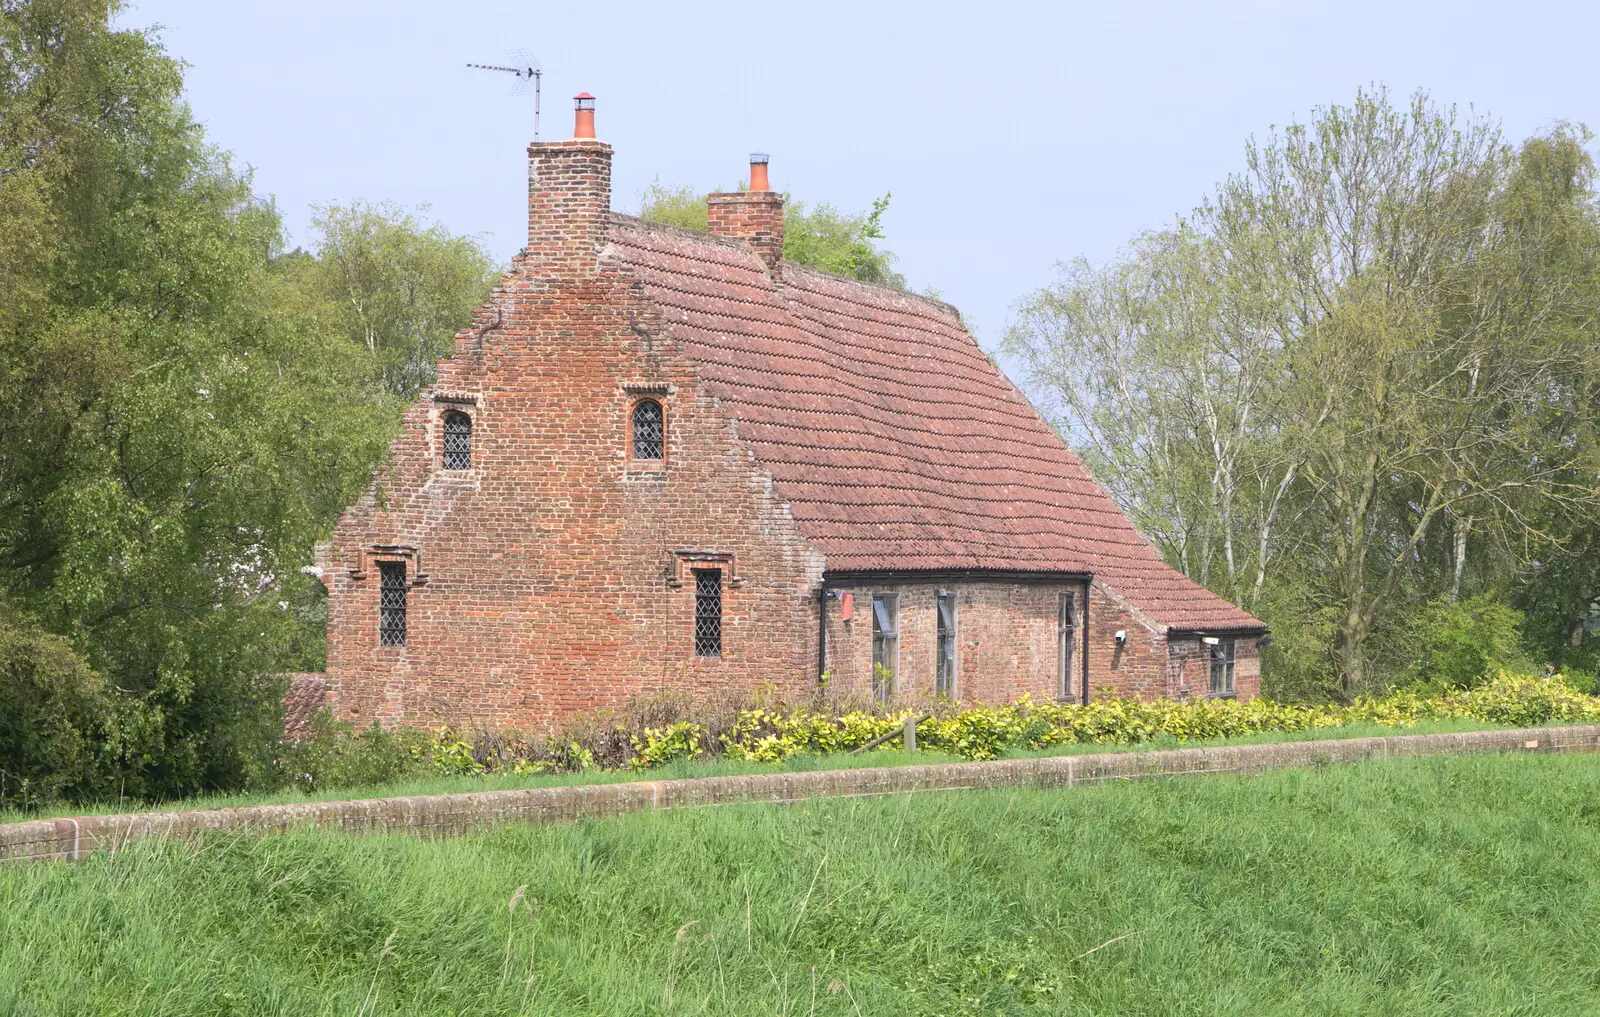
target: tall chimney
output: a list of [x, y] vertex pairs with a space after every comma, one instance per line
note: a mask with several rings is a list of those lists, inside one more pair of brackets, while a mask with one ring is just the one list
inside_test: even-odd
[[708, 227], [714, 235], [744, 239], [750, 243], [769, 271], [775, 271], [781, 260], [783, 233], [783, 195], [771, 190], [768, 175], [768, 155], [754, 152], [750, 158], [750, 182], [748, 191], [708, 195]]
[[529, 236], [526, 259], [535, 275], [573, 276], [594, 273], [599, 249], [603, 246], [609, 219], [612, 147], [596, 139], [594, 127], [595, 98], [586, 91], [575, 96], [575, 125], [572, 139], [529, 144]]

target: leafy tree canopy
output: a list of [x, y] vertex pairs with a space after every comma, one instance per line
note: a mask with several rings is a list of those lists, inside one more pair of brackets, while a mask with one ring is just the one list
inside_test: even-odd
[[[1247, 146], [1244, 168], [1171, 228], [1141, 236], [1113, 263], [1065, 265], [1057, 283], [1024, 300], [1006, 346], [1024, 364], [1034, 390], [1089, 457], [1098, 474], [1177, 568], [1259, 613], [1279, 634], [1276, 675], [1288, 685], [1346, 697], [1382, 686], [1386, 674], [1427, 671], [1411, 619], [1430, 602], [1507, 593], [1545, 574], [1543, 601], [1566, 598], [1564, 629], [1587, 617], [1596, 594], [1589, 570], [1561, 567], [1600, 518], [1596, 422], [1600, 361], [1594, 309], [1600, 302], [1600, 221], [1584, 130], [1560, 125], [1516, 148], [1488, 120], [1437, 106], [1422, 94], [1397, 107], [1381, 89]], [[1448, 617], [1504, 635], [1506, 614], [1480, 610]]]
[[[810, 208], [785, 196], [783, 256], [788, 261], [844, 276], [901, 289], [905, 288], [905, 277], [892, 270], [896, 257], [877, 243], [883, 239], [882, 220], [892, 195], [886, 194], [874, 201], [870, 211], [848, 214], [825, 202]], [[708, 226], [706, 196], [687, 186], [670, 187], [655, 183], [642, 194], [640, 217], [703, 232]]]
[[[245, 784], [269, 766], [278, 729], [277, 672], [294, 661], [308, 589], [299, 574], [318, 538], [367, 481], [397, 424], [401, 399], [427, 378], [433, 358], [487, 287], [487, 261], [477, 246], [383, 206], [322, 209], [323, 254], [285, 257], [279, 214], [205, 137], [181, 98], [182, 69], [147, 33], [110, 28], [117, 5], [100, 0], [0, 0], [0, 434], [0, 591], [12, 601], [11, 630], [62, 635], [116, 696], [100, 742], [121, 792], [166, 795]], [[60, 659], [50, 643], [31, 636], [11, 641], [37, 658]]]

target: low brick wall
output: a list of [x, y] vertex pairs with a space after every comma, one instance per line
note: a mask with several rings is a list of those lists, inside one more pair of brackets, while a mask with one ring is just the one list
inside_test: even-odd
[[81, 817], [0, 825], [0, 860], [71, 860], [147, 837], [189, 838], [207, 831], [267, 832], [316, 828], [358, 832], [409, 832], [427, 836], [457, 834], [512, 823], [552, 823], [652, 809], [739, 803], [790, 803], [814, 797], [849, 797], [1010, 786], [1072, 787], [1114, 780], [1182, 774], [1252, 774], [1275, 769], [1427, 755], [1519, 751], [1593, 751], [1600, 748], [1600, 725], [1575, 726], [1100, 754], [972, 763], [919, 765], [702, 778], [454, 794]]

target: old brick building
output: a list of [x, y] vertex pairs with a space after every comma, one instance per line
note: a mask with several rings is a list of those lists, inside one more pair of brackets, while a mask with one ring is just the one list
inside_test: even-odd
[[644, 221], [610, 211], [611, 146], [594, 139], [592, 99], [581, 95], [574, 139], [530, 145], [529, 243], [408, 414], [391, 463], [340, 521], [321, 563], [330, 594], [327, 686], [335, 716], [356, 721], [543, 727], [659, 689], [813, 691], [824, 674], [837, 690], [913, 697], [943, 693], [968, 702], [1034, 697], [1255, 695], [1262, 623], [1167, 567], [1061, 440], [968, 335], [949, 305], [782, 262], [783, 197], [767, 188], [765, 157], [753, 158], [750, 191], [711, 196], [709, 234]]

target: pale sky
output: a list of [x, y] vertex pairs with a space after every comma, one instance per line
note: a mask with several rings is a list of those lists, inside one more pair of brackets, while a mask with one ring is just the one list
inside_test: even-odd
[[534, 50], [544, 66], [544, 137], [569, 137], [573, 93], [597, 95], [597, 134], [615, 147], [613, 208], [634, 213], [651, 180], [708, 190], [740, 180], [750, 151], [770, 152], [773, 187], [856, 211], [892, 190], [886, 238], [912, 288], [934, 287], [960, 308], [986, 348], [1000, 340], [1016, 301], [1051, 278], [1053, 263], [1079, 255], [1106, 259], [1138, 231], [1167, 224], [1241, 164], [1244, 142], [1378, 81], [1402, 100], [1421, 86], [1439, 100], [1492, 113], [1516, 141], [1563, 119], [1600, 125], [1596, 45], [1600, 40], [1600, 3], [1266, 0], [1178, 3], [949, 4], [932, 2], [640, 3], [366, 0], [135, 0], [122, 23], [161, 26], [168, 50], [187, 61], [189, 100], [212, 140], [255, 169], [257, 191], [275, 196], [296, 242], [308, 242], [309, 205], [358, 199], [430, 205], [433, 217], [459, 232], [481, 234], [501, 261], [522, 246], [532, 99], [510, 97], [501, 76], [466, 69], [466, 62], [499, 62], [510, 47]]

